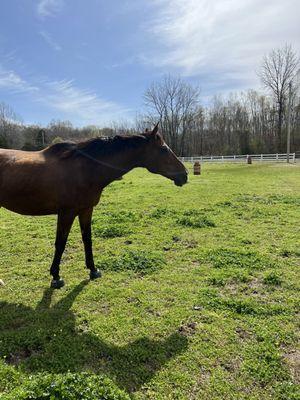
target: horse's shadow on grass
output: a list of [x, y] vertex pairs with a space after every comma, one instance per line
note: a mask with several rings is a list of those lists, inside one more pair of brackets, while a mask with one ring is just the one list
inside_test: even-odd
[[187, 349], [187, 339], [177, 332], [172, 334], [162, 341], [157, 341], [144, 337], [122, 347], [119, 347], [106, 343], [97, 336], [88, 332], [88, 325], [82, 324], [77, 328], [75, 321], [75, 315], [70, 309], [76, 298], [87, 283], [87, 281], [82, 282], [50, 309], [53, 288], [45, 290], [43, 297], [35, 309], [18, 304], [12, 304], [0, 301], [0, 356], [5, 358], [7, 363], [16, 365], [23, 370], [30, 373], [46, 371], [56, 373], [62, 373], [68, 371], [91, 371], [108, 375], [117, 383], [119, 387], [130, 392], [136, 391], [147, 382], [170, 360]]

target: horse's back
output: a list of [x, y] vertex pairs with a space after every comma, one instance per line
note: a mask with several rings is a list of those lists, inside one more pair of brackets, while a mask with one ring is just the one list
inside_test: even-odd
[[55, 189], [55, 176], [57, 175], [55, 165], [51, 165], [52, 163], [46, 160], [42, 152], [31, 152], [16, 150], [12, 150], [0, 149], [0, 205], [11, 210], [24, 214], [32, 214], [51, 213], [56, 211], [53, 204], [56, 202]]
[[87, 208], [98, 203], [102, 188], [93, 186], [90, 181], [94, 176], [90, 174], [90, 170], [85, 167], [86, 163], [79, 158], [71, 156], [69, 152], [73, 151], [75, 145], [69, 144], [65, 144], [57, 146], [52, 146], [44, 150], [35, 152], [30, 152], [15, 150], [0, 150], [0, 206], [21, 214], [36, 215], [56, 214], [61, 209], [67, 208], [80, 209]]
[[26, 174], [34, 169], [36, 169], [43, 165], [45, 161], [43, 156], [40, 151], [32, 152], [24, 151], [20, 150], [4, 149], [0, 149], [0, 187], [4, 180], [10, 181], [12, 178], [11, 174], [16, 180], [19, 176], [19, 179], [23, 179], [22, 175], [25, 173]]
[[44, 158], [41, 151], [28, 151], [9, 149], [1, 149], [0, 147], [0, 168], [4, 168], [5, 166], [12, 165], [15, 163], [26, 162], [35, 162], [40, 161]]

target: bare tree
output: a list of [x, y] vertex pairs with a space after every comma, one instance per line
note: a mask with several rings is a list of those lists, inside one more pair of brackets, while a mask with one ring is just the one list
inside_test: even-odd
[[199, 89], [185, 82], [180, 78], [176, 78], [169, 76], [165, 76], [162, 81], [153, 83], [146, 91], [144, 95], [144, 101], [149, 110], [148, 121], [152, 123], [160, 121], [162, 133], [164, 134], [166, 141], [170, 144], [177, 154], [182, 155], [184, 152], [184, 147], [186, 143], [185, 139], [192, 122], [194, 113], [199, 102]]
[[290, 45], [285, 45], [284, 47], [272, 50], [269, 54], [264, 57], [262, 63], [259, 73], [259, 76], [264, 86], [269, 90], [270, 90], [277, 104], [277, 113], [278, 117], [277, 134], [279, 148], [282, 148], [282, 131], [284, 115], [289, 83], [295, 79], [299, 65], [299, 58]]
[[20, 147], [22, 126], [21, 125], [21, 119], [7, 103], [1, 102], [0, 105], [0, 147]]

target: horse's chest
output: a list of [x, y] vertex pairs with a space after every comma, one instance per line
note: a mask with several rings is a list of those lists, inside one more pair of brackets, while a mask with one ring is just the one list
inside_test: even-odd
[[70, 172], [69, 168], [51, 168], [51, 166], [45, 164], [37, 165], [23, 165], [22, 168], [15, 164], [10, 168], [6, 169], [2, 175], [0, 193], [0, 205], [10, 210], [21, 214], [34, 215], [40, 215], [57, 213], [62, 208], [78, 210], [92, 207], [98, 203], [102, 191], [87, 181], [79, 169]]

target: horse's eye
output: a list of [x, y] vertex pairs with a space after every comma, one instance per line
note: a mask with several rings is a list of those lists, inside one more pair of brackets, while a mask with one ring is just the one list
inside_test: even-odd
[[168, 148], [166, 147], [161, 147], [161, 152], [166, 153], [168, 153]]

